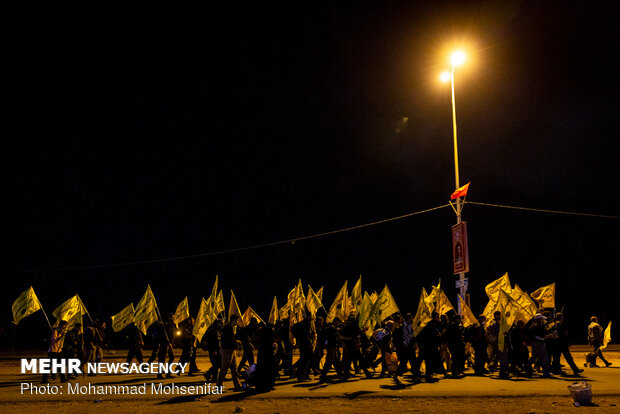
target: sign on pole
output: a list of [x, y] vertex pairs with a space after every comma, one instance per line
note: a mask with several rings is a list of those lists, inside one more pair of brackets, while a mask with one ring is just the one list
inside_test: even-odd
[[457, 289], [458, 287], [459, 289], [463, 286], [466, 290], [468, 286], [468, 278], [464, 278], [464, 279], [461, 283], [461, 280], [456, 280], [455, 284]]
[[469, 263], [467, 237], [467, 229], [466, 222], [464, 221], [453, 226], [452, 227], [452, 239], [453, 261], [453, 273], [456, 274], [469, 271]]

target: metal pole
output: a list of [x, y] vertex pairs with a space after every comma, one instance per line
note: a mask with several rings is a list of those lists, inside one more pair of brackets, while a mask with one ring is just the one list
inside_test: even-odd
[[[455, 65], [452, 63], [451, 76], [451, 92], [452, 110], [453, 132], [454, 159], [455, 171], [455, 179], [456, 189], [460, 188], [459, 172], [458, 155], [457, 134], [456, 112], [455, 101], [455, 94], [454, 79]], [[465, 298], [467, 291], [465, 284], [465, 272], [459, 272], [460, 290], [460, 295]], [[460, 196], [456, 201], [457, 224], [461, 223], [461, 213], [463, 204]], [[462, 314], [462, 308], [460, 300], [458, 302], [458, 311], [461, 316]]]
[[[451, 82], [452, 104], [453, 135], [454, 155], [455, 173], [455, 177], [456, 189], [460, 188], [459, 175], [458, 157], [457, 136], [457, 125], [456, 121], [455, 100], [454, 74], [455, 67], [453, 63], [451, 73]], [[459, 199], [457, 199], [457, 216], [460, 224], [460, 207]]]

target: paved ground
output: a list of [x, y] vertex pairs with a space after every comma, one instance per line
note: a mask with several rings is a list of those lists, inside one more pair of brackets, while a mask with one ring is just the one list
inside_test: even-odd
[[[151, 393], [151, 384], [204, 385], [203, 376], [190, 377], [184, 376], [163, 380], [143, 375], [102, 375], [75, 379], [73, 383], [100, 385], [140, 385], [146, 383], [147, 394], [140, 395], [67, 395], [66, 383], [59, 395], [43, 395], [20, 391], [22, 382], [39, 385], [40, 376], [19, 374], [19, 358], [39, 355], [0, 354], [0, 412], [55, 412], [60, 413], [83, 412], [176, 412], [180, 410], [208, 412], [335, 412], [358, 412], [368, 410], [399, 412], [512, 412], [534, 413], [543, 412], [565, 412], [569, 410], [584, 410], [600, 412], [620, 412], [620, 348], [611, 346], [606, 356], [615, 364], [611, 367], [586, 369], [580, 378], [566, 377], [500, 380], [497, 376], [479, 377], [468, 375], [462, 379], [441, 379], [434, 383], [411, 384], [405, 376], [402, 386], [398, 386], [390, 379], [366, 379], [354, 378], [349, 381], [319, 384], [316, 380], [302, 383], [285, 380], [278, 383], [276, 390], [266, 394], [234, 393], [225, 389], [223, 395], [164, 395]], [[591, 384], [596, 406], [575, 408], [566, 386], [579, 379], [584, 379]], [[573, 347], [572, 352], [577, 362], [583, 365], [586, 347]], [[125, 351], [110, 351], [106, 357], [108, 361], [121, 361]], [[207, 356], [199, 353], [198, 364], [201, 368], [208, 368]], [[51, 385], [62, 385], [57, 380]], [[224, 386], [233, 384], [228, 380]]]

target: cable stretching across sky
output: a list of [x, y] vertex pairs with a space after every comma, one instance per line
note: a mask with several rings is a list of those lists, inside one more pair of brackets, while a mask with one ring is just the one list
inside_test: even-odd
[[[307, 240], [360, 229], [403, 219], [442, 209], [450, 206], [450, 204], [442, 205], [390, 218], [320, 233], [283, 240], [254, 245], [195, 254], [151, 259], [119, 263], [78, 266], [60, 267], [32, 270], [6, 270], [0, 271], [0, 274], [21, 273], [34, 273], [43, 272], [87, 270], [120, 267], [147, 264], [167, 262], [226, 254], [292, 243], [299, 241]], [[465, 204], [502, 208], [545, 213], [578, 216], [612, 219], [620, 219], [620, 216], [607, 215], [584, 213], [532, 208], [470, 201], [464, 201]]]

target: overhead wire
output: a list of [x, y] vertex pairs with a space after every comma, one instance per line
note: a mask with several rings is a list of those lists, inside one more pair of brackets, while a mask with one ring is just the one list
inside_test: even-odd
[[[351, 231], [399, 220], [445, 208], [450, 206], [450, 203], [398, 216], [362, 224], [319, 233], [282, 240], [241, 247], [194, 254], [141, 260], [125, 262], [104, 264], [48, 268], [40, 269], [16, 270], [10, 270], [0, 271], [0, 274], [31, 273], [37, 273], [67, 271], [90, 270], [138, 265], [159, 263], [191, 259], [246, 251], [269, 247], [294, 243], [300, 241], [308, 240]], [[620, 216], [565, 211], [545, 209], [470, 201], [464, 201], [465, 204], [469, 204], [483, 206], [555, 214], [590, 217], [613, 219], [620, 219]]]
[[312, 239], [346, 232], [377, 225], [399, 220], [441, 209], [449, 206], [449, 204], [442, 205], [398, 216], [358, 225], [347, 227], [325, 232], [283, 240], [241, 247], [188, 255], [150, 259], [118, 263], [91, 265], [49, 268], [43, 269], [37, 269], [0, 271], [0, 274], [11, 273], [37, 273], [61, 271], [67, 271], [90, 270], [138, 265], [147, 264], [151, 264], [191, 259], [233, 253], [293, 243], [300, 241]]
[[580, 216], [601, 218], [616, 219], [620, 219], [620, 216], [586, 213], [565, 211], [545, 209], [524, 207], [520, 206], [514, 206], [498, 204], [488, 203], [469, 201], [465, 201], [465, 204], [469, 204], [492, 207], [511, 209], [527, 211], [537, 212], [566, 215]]

